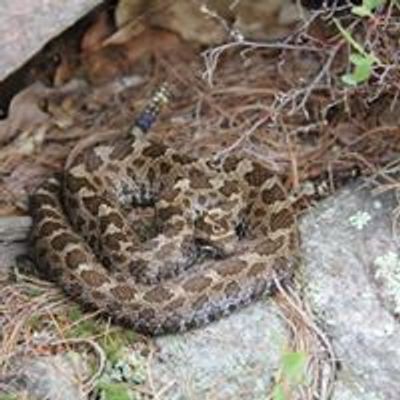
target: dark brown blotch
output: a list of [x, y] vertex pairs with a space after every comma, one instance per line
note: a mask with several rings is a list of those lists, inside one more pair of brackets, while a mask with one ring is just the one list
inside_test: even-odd
[[66, 205], [66, 207], [70, 209], [71, 210], [75, 210], [79, 208], [79, 202], [76, 197], [67, 196], [64, 201]]
[[270, 179], [273, 175], [269, 170], [260, 164], [255, 162], [252, 162], [252, 171], [248, 172], [244, 175], [244, 179], [247, 181], [250, 186], [256, 187], [260, 187], [266, 180]]
[[268, 265], [264, 262], [260, 262], [252, 265], [247, 274], [248, 277], [252, 277], [257, 276], [263, 274], [265, 274], [266, 269], [269, 269], [269, 265]]
[[189, 156], [182, 154], [173, 154], [171, 157], [172, 161], [179, 164], [184, 165], [189, 164], [194, 162], [194, 159]]
[[110, 157], [111, 160], [124, 160], [127, 156], [131, 155], [133, 150], [132, 148], [132, 144], [134, 141], [134, 137], [130, 137], [132, 138], [120, 140], [115, 143], [109, 157]]
[[83, 177], [77, 177], [73, 175], [69, 174], [67, 174], [65, 178], [65, 184], [68, 189], [71, 193], [77, 193], [83, 188], [87, 188], [92, 191], [96, 191], [96, 189], [94, 185], [87, 179]]
[[239, 294], [241, 290], [240, 291], [240, 287], [238, 283], [234, 281], [230, 281], [232, 282], [229, 282], [224, 291], [224, 292], [228, 298], [237, 297]]
[[290, 261], [287, 257], [283, 256], [281, 256], [275, 259], [274, 262], [274, 266], [273, 264], [274, 270], [278, 273], [276, 274], [280, 274], [288, 270], [288, 266], [289, 268], [291, 265]]
[[57, 199], [53, 196], [54, 195], [41, 193], [42, 194], [34, 194], [32, 197], [32, 202], [33, 206], [37, 208], [46, 205], [50, 206], [56, 209], [60, 206], [59, 205]]
[[57, 231], [61, 229], [65, 229], [65, 225], [59, 222], [53, 221], [48, 221], [42, 224], [39, 230], [39, 235], [43, 237], [48, 236]]
[[168, 163], [164, 161], [161, 161], [159, 165], [159, 169], [161, 174], [168, 174], [170, 171], [172, 167], [171, 163]]
[[184, 305], [185, 303], [185, 298], [181, 297], [177, 297], [179, 298], [173, 300], [165, 306], [165, 310], [170, 311], [174, 311], [178, 309]]
[[117, 252], [112, 255], [112, 258], [115, 263], [121, 265], [126, 263], [128, 259], [127, 258], [124, 254]]
[[138, 317], [140, 321], [144, 324], [149, 322], [155, 318], [156, 314], [154, 310], [152, 308], [148, 307], [149, 308], [144, 308], [140, 311]]
[[152, 142], [150, 145], [143, 149], [142, 153], [144, 157], [157, 158], [163, 156], [167, 150], [166, 146], [160, 143], [158, 143]]
[[67, 253], [66, 258], [66, 263], [69, 268], [74, 269], [78, 268], [80, 264], [86, 263], [87, 262], [87, 258], [85, 254], [82, 250], [75, 248]]
[[[136, 168], [141, 168], [146, 162], [146, 160], [147, 159], [138, 157], [139, 158], [135, 158], [132, 162], [132, 165]], [[135, 176], [134, 169], [131, 169], [129, 175], [131, 176]]]
[[107, 295], [105, 293], [98, 290], [92, 290], [91, 292], [91, 296], [92, 296], [94, 300], [99, 301], [104, 301], [107, 297]]
[[239, 185], [238, 181], [234, 180], [228, 180], [224, 182], [224, 184], [219, 190], [224, 196], [229, 197], [233, 194], [239, 193], [240, 189], [239, 190]]
[[181, 320], [178, 315], [170, 315], [163, 321], [162, 325], [162, 329], [169, 333], [175, 333], [179, 331], [180, 330], [180, 326]]
[[126, 239], [125, 235], [123, 233], [119, 232], [116, 232], [105, 235], [102, 240], [103, 246], [112, 251], [116, 251], [120, 250], [121, 245], [120, 247], [121, 242], [125, 241]]
[[221, 282], [219, 282], [216, 284], [212, 286], [212, 290], [215, 292], [220, 292], [223, 288], [224, 284], [221, 280]]
[[212, 187], [210, 183], [208, 178], [204, 172], [199, 169], [195, 168], [191, 168], [189, 171], [190, 184], [193, 189], [207, 189]]
[[270, 222], [270, 226], [272, 231], [277, 231], [278, 229], [282, 229], [291, 228], [294, 224], [294, 218], [293, 214], [290, 210], [285, 208], [278, 212], [272, 214], [271, 217]]
[[284, 201], [286, 197], [283, 189], [277, 183], [273, 183], [275, 184], [270, 188], [262, 190], [261, 197], [263, 202], [268, 205], [274, 202], [275, 201]]
[[91, 233], [93, 234], [87, 236], [87, 241], [89, 245], [92, 249], [95, 249], [99, 242], [98, 237], [95, 233]]
[[138, 276], [144, 272], [148, 267], [148, 263], [146, 260], [139, 258], [135, 258], [137, 259], [132, 260], [129, 265], [128, 267], [130, 274], [132, 274], [134, 276]]
[[101, 204], [103, 204], [102, 199], [98, 196], [93, 195], [95, 196], [87, 197], [83, 198], [82, 201], [84, 205], [87, 210], [92, 216], [97, 217]]
[[253, 212], [255, 218], [262, 218], [266, 216], [267, 212], [266, 208], [259, 207], [254, 209]]
[[229, 155], [231, 156], [226, 157], [223, 163], [223, 170], [228, 173], [234, 171], [237, 167], [238, 163], [240, 162], [240, 158], [234, 155]]
[[170, 290], [163, 287], [163, 286], [159, 286], [152, 289], [149, 291], [143, 296], [144, 300], [145, 300], [151, 303], [162, 303], [168, 301], [172, 298], [173, 298], [173, 294]]
[[[117, 162], [113, 163], [109, 162], [111, 163], [108, 163], [107, 167], [109, 171], [113, 172], [116, 176], [120, 175], [122, 170], [121, 165]], [[111, 177], [111, 180], [108, 181], [112, 184], [113, 184], [112, 179]]]
[[208, 303], [209, 299], [207, 295], [202, 295], [196, 299], [193, 303], [192, 306], [194, 310], [200, 310]]
[[134, 299], [136, 295], [136, 293], [135, 289], [128, 285], [124, 284], [120, 284], [110, 290], [113, 295], [119, 300], [125, 302], [126, 300], [126, 302], [130, 301]]
[[246, 262], [238, 260], [231, 260], [230, 262], [226, 262], [221, 265], [218, 266], [217, 271], [219, 275], [224, 276], [229, 276], [236, 275], [242, 272], [243, 270], [246, 266]]
[[83, 226], [85, 226], [86, 222], [79, 214], [77, 217], [76, 215], [76, 219], [74, 224], [76, 229], [79, 231], [82, 231]]
[[51, 245], [56, 251], [60, 251], [64, 249], [67, 245], [71, 243], [74, 244], [79, 243], [79, 239], [75, 236], [67, 232], [63, 232], [51, 239]]
[[154, 182], [156, 179], [156, 173], [154, 169], [155, 168], [149, 167], [147, 173], [147, 180], [150, 182]]
[[173, 189], [165, 191], [162, 196], [163, 200], [168, 201], [166, 202], [172, 203], [177, 197], [181, 192], [182, 191], [178, 188], [173, 188]]
[[92, 219], [92, 220], [89, 221], [88, 229], [92, 232], [96, 230], [96, 221]]
[[281, 236], [274, 240], [270, 238], [268, 238], [257, 245], [255, 249], [259, 254], [264, 255], [270, 255], [276, 253], [276, 252], [284, 243], [284, 238]]
[[191, 292], [196, 292], [194, 293], [200, 292], [209, 287], [212, 281], [212, 279], [207, 277], [199, 276], [188, 279], [183, 285], [183, 287], [186, 291]]
[[92, 149], [85, 154], [85, 165], [88, 172], [93, 172], [97, 170], [103, 163], [102, 159], [97, 155], [93, 149]]
[[86, 284], [93, 287], [99, 287], [106, 283], [109, 283], [109, 280], [107, 276], [96, 271], [90, 270], [85, 270], [80, 273], [81, 278], [85, 281]]
[[167, 206], [169, 207], [161, 208], [158, 211], [157, 209], [157, 214], [158, 218], [162, 221], [166, 221], [172, 217], [173, 216], [179, 214], [177, 215], [182, 215], [183, 213], [180, 207], [174, 206]]
[[52, 274], [52, 278], [54, 278], [59, 274], [61, 274], [61, 268], [63, 264], [63, 259], [61, 258], [61, 254], [52, 252], [51, 253], [49, 252], [48, 256], [48, 260], [49, 268], [51, 268]]

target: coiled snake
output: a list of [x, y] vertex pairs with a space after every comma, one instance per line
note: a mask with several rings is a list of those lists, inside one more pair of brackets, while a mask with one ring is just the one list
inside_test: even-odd
[[[281, 278], [291, 271], [291, 260], [297, 237], [294, 217], [281, 184], [276, 175], [259, 163], [242, 156], [232, 154], [220, 159], [196, 159], [180, 153], [165, 145], [151, 140], [146, 133], [165, 98], [165, 91], [160, 90], [147, 107], [130, 133], [113, 140], [87, 148], [61, 174], [47, 179], [31, 197], [31, 210], [33, 225], [31, 240], [36, 260], [42, 273], [54, 280], [78, 301], [102, 310], [120, 322], [128, 324], [141, 333], [156, 334], [185, 330], [213, 320], [249, 303], [272, 288], [273, 277]], [[151, 210], [151, 216], [141, 220], [142, 209]], [[128, 212], [137, 216], [135, 223], [129, 220]]]

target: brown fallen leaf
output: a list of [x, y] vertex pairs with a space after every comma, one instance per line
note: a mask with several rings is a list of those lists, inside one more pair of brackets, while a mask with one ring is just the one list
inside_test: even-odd
[[44, 109], [47, 97], [52, 90], [48, 88], [41, 82], [36, 82], [19, 93], [12, 99], [10, 106], [8, 118], [0, 122], [0, 144], [2, 144], [13, 139], [20, 134], [20, 133], [29, 129], [35, 125], [41, 124], [49, 120], [49, 116]]
[[190, 1], [186, 0], [120, 0], [115, 12], [115, 19], [117, 27], [122, 27], [132, 23], [140, 23], [148, 27], [161, 28], [174, 32], [183, 39], [192, 43], [207, 45], [217, 45], [229, 39], [229, 35], [236, 29], [247, 40], [268, 40], [282, 38], [295, 29], [299, 22], [307, 17], [307, 12], [299, 3], [291, 0], [257, 0], [247, 1], [215, 0]]
[[81, 41], [81, 52], [91, 52], [97, 50], [103, 46], [105, 40], [112, 34], [114, 30], [110, 16], [104, 9], [103, 11], [97, 14], [93, 23], [85, 33]]
[[177, 35], [163, 30], [147, 29], [138, 36], [132, 38], [124, 43], [107, 45], [94, 52], [83, 55], [83, 61], [82, 59], [84, 74], [91, 83], [98, 84], [104, 83], [120, 76], [130, 73], [138, 61], [144, 61], [148, 59], [147, 57], [156, 55], [160, 53], [167, 52], [182, 45]]

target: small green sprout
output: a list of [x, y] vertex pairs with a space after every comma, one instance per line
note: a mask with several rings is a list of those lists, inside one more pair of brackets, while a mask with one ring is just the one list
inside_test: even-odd
[[373, 17], [373, 12], [379, 7], [385, 4], [387, 0], [363, 0], [362, 4], [359, 6], [353, 6], [351, 11], [354, 14], [361, 17]]
[[374, 65], [376, 61], [373, 57], [369, 55], [365, 56], [357, 53], [352, 53], [349, 58], [350, 62], [355, 66], [352, 72], [342, 76], [342, 81], [346, 84], [350, 86], [356, 86], [366, 81], [371, 77]]
[[354, 214], [350, 216], [348, 220], [350, 224], [351, 225], [356, 229], [360, 231], [370, 222], [372, 218], [370, 214], [368, 212], [359, 210]]
[[375, 65], [379, 65], [381, 64], [379, 60], [376, 56], [372, 54], [368, 54], [362, 46], [352, 37], [351, 33], [346, 30], [340, 23], [337, 19], [334, 19], [334, 22], [338, 29], [346, 40], [351, 46], [355, 51], [350, 56], [350, 61], [355, 67], [351, 73], [342, 76], [342, 81], [346, 84], [351, 86], [355, 86], [368, 80], [371, 76]]
[[308, 355], [304, 352], [299, 352], [295, 351], [293, 352], [285, 352], [282, 357], [281, 364], [281, 368], [279, 372], [279, 376], [278, 383], [276, 384], [272, 393], [272, 400], [289, 400], [293, 391], [295, 386], [302, 384], [305, 380], [306, 368], [308, 360]]
[[128, 388], [124, 384], [116, 383], [99, 383], [97, 386], [97, 390], [99, 391], [101, 400], [132, 400], [133, 398]]
[[[361, 44], [358, 43], [352, 36], [340, 23], [335, 17], [334, 22], [340, 32], [354, 50], [349, 59], [351, 64], [354, 66], [353, 70], [349, 73], [342, 76], [342, 81], [347, 85], [352, 86], [356, 86], [369, 80], [372, 75], [373, 71], [375, 65], [381, 65], [380, 61], [375, 55], [367, 53]], [[361, 5], [352, 7], [352, 13], [360, 17], [372, 17], [375, 10], [386, 3], [386, 0], [363, 0]]]

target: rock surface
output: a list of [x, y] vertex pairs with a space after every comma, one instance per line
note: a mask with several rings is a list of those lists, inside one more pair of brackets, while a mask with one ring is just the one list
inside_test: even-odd
[[282, 354], [289, 340], [287, 331], [276, 306], [270, 302], [262, 301], [204, 328], [181, 335], [167, 336], [157, 339], [157, 345], [160, 349], [158, 356], [154, 357], [150, 366], [152, 373], [156, 392], [166, 388], [162, 398], [166, 400], [191, 399], [191, 400], [208, 398], [218, 400], [245, 399], [265, 399], [265, 394], [271, 392], [274, 375], [279, 367]]
[[304, 218], [301, 225], [304, 261], [304, 280], [307, 284], [307, 294], [314, 310], [320, 320], [321, 326], [330, 338], [341, 367], [333, 400], [390, 400], [400, 398], [400, 325], [394, 317], [400, 292], [400, 263], [398, 257], [398, 245], [393, 237], [392, 223], [393, 217], [392, 211], [397, 204], [393, 196], [388, 194], [375, 196], [369, 191], [356, 186], [345, 190], [337, 197], [325, 202], [321, 207]]
[[21, 394], [21, 398], [25, 398], [22, 393], [28, 393], [29, 399], [52, 400], [85, 400], [87, 397], [83, 390], [82, 377], [87, 376], [88, 368], [83, 362], [79, 354], [70, 351], [69, 353], [25, 359], [18, 379], [16, 391]]
[[18, 0], [12, 1], [4, 0], [0, 0], [0, 46], [1, 50], [0, 65], [0, 81], [4, 79], [13, 71], [18, 68], [46, 44], [50, 40], [59, 34], [74, 23], [97, 5], [101, 3], [101, 0], [72, 0], [65, 2], [54, 0]]

